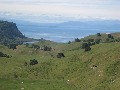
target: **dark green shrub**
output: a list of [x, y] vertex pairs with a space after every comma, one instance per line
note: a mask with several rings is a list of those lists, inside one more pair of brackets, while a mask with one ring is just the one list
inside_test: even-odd
[[85, 51], [90, 51], [91, 49], [89, 44], [87, 43], [82, 43], [82, 49], [85, 49]]
[[87, 42], [94, 42], [94, 39], [88, 39]]
[[24, 45], [27, 47], [30, 45], [27, 43]]
[[108, 38], [111, 38], [113, 36], [110, 34], [108, 34]]
[[51, 51], [53, 49], [50, 47], [46, 46], [45, 45], [43, 50], [46, 51]]
[[12, 57], [12, 56], [5, 54], [1, 52], [0, 53], [0, 57], [4, 57], [8, 58]]
[[95, 43], [98, 44], [100, 43], [101, 39], [95, 39]]
[[71, 41], [69, 41], [68, 44], [71, 44]]
[[99, 33], [97, 33], [97, 36], [101, 36], [101, 34]]
[[82, 43], [82, 49], [84, 49], [89, 46], [88, 43]]
[[40, 47], [38, 45], [32, 44], [32, 48], [39, 49]]
[[17, 49], [16, 47], [19, 45], [15, 44], [9, 44], [8, 47], [10, 49], [14, 49], [12, 50]]
[[38, 64], [38, 61], [35, 59], [31, 60], [30, 61], [30, 65], [34, 65]]
[[91, 50], [90, 46], [89, 46], [85, 48], [85, 51], [90, 51]]
[[58, 53], [57, 56], [57, 58], [61, 58], [66, 56], [62, 53]]
[[75, 41], [76, 42], [80, 42], [80, 39], [76, 38]]

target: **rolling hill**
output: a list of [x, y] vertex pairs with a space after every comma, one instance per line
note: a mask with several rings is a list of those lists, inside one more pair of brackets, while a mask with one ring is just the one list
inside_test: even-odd
[[[0, 25], [0, 58], [0, 90], [119, 90], [120, 86], [120, 33], [107, 33], [100, 34], [102, 33], [98, 33], [95, 35], [90, 35], [81, 39], [76, 39], [75, 41], [67, 43], [58, 43], [46, 40], [43, 39], [38, 42], [31, 44], [27, 44], [29, 43], [19, 45], [14, 49], [9, 48], [3, 44], [7, 40], [12, 42], [18, 40], [18, 38], [22, 40], [26, 40], [26, 37], [19, 31], [14, 23], [6, 22], [1, 20]], [[29, 39], [28, 37], [27, 40]]]
[[[18, 45], [16, 50], [8, 49], [6, 46], [0, 45], [0, 52], [2, 52], [5, 54], [13, 56], [11, 58], [1, 57], [0, 58], [0, 90], [24, 90], [22, 89], [29, 90], [119, 90], [120, 86], [120, 43], [118, 42], [106, 42], [98, 44], [92, 45], [90, 51], [85, 52], [84, 49], [81, 49], [82, 42], [71, 42], [70, 44], [66, 43], [57, 43], [49, 41], [41, 41], [39, 42], [34, 44], [34, 46], [37, 45], [40, 47], [47, 46], [52, 48], [52, 50], [50, 51], [46, 51], [42, 50], [39, 48], [32, 47], [31, 48], [32, 44], [28, 45]], [[33, 59], [37, 60], [38, 64], [34, 65], [30, 65], [30, 60], [34, 60]], [[59, 53], [62, 53], [66, 56], [58, 59], [56, 55]], [[89, 38], [91, 38], [91, 36], [89, 36], [84, 38], [85, 40]], [[118, 33], [117, 33], [113, 35], [119, 36], [120, 34]], [[98, 37], [99, 36], [93, 35], [94, 37]], [[101, 35], [102, 39], [104, 35]]]

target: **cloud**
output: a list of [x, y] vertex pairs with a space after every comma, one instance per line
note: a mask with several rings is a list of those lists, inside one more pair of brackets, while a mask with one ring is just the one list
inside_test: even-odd
[[[0, 12], [4, 12], [17, 13], [22, 13], [21, 15], [27, 14], [25, 15], [31, 15], [31, 17], [37, 17], [37, 18], [44, 14], [44, 15], [53, 16], [57, 16], [55, 15], [66, 17], [80, 18], [90, 17], [95, 18], [97, 17], [102, 18], [103, 18], [120, 19], [120, 14], [119, 10], [120, 6], [119, 7], [120, 1], [118, 0], [86, 0], [10, 0], [4, 0], [0, 1]], [[19, 14], [18, 16], [20, 16]]]

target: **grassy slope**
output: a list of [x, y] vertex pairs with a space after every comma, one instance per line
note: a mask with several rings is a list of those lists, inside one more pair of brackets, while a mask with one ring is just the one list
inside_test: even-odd
[[[46, 52], [25, 47], [24, 45], [22, 46], [18, 46], [16, 50], [10, 50], [3, 46], [0, 46], [0, 51], [13, 56], [12, 58], [1, 58], [0, 56], [0, 90], [19, 90], [23, 88], [26, 90], [119, 90], [120, 86], [120, 43], [104, 43], [97, 45], [91, 46], [92, 50], [88, 52], [84, 52], [84, 50], [80, 49], [80, 43], [64, 44], [59, 44], [51, 42], [43, 42], [37, 44], [40, 45], [40, 46], [46, 44], [55, 48], [55, 50], [50, 52]], [[24, 66], [25, 61], [29, 62], [30, 59], [34, 59], [34, 58], [38, 60], [39, 64], [38, 64], [34, 66]], [[64, 53], [66, 57], [61, 59], [57, 59], [56, 57], [51, 57], [51, 54], [55, 56], [58, 52], [62, 52]], [[17, 74], [18, 78], [14, 78]], [[94, 68], [93, 65], [94, 65], [98, 66]]]
[[[97, 39], [101, 39], [103, 41], [101, 42], [106, 42], [106, 39], [108, 39], [108, 34], [102, 33], [101, 36], [94, 35], [90, 35], [86, 37], [81, 39], [82, 40], [95, 39], [93, 40]], [[115, 39], [119, 39], [120, 37], [120, 33], [119, 32], [117, 33], [111, 33], [111, 34], [114, 38]], [[110, 38], [109, 37], [109, 39], [110, 39]]]

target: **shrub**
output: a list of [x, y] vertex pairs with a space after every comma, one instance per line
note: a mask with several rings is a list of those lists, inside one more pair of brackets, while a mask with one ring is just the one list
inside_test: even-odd
[[44, 46], [44, 49], [42, 50], [47, 51], [51, 51], [52, 48], [47, 46]]
[[30, 45], [27, 43], [24, 45], [27, 47]]
[[99, 33], [97, 33], [97, 36], [101, 36], [101, 34]]
[[40, 47], [38, 45], [32, 44], [32, 48], [39, 49]]
[[13, 49], [13, 50], [18, 48], [15, 47], [19, 45], [15, 44], [9, 44], [8, 47], [9, 49]]
[[38, 61], [35, 59], [31, 60], [30, 61], [30, 65], [34, 65], [38, 64]]
[[113, 36], [110, 34], [108, 34], [108, 38], [111, 38]]
[[58, 53], [57, 56], [57, 58], [61, 58], [66, 56], [62, 53]]
[[88, 43], [82, 43], [82, 49], [84, 49], [89, 46]]
[[24, 66], [27, 66], [27, 62], [24, 62]]
[[94, 42], [94, 39], [88, 39], [87, 42]]
[[76, 42], [80, 42], [80, 39], [76, 38], [75, 41]]
[[71, 41], [69, 41], [68, 44], [71, 44]]
[[0, 53], [0, 57], [4, 57], [8, 58], [12, 57], [12, 56], [5, 54], [1, 52]]
[[85, 48], [85, 51], [90, 51], [91, 50], [90, 46], [89, 46]]
[[82, 49], [85, 49], [85, 51], [90, 51], [91, 49], [89, 44], [87, 43], [82, 43]]
[[95, 43], [98, 44], [100, 43], [101, 39], [95, 39]]

